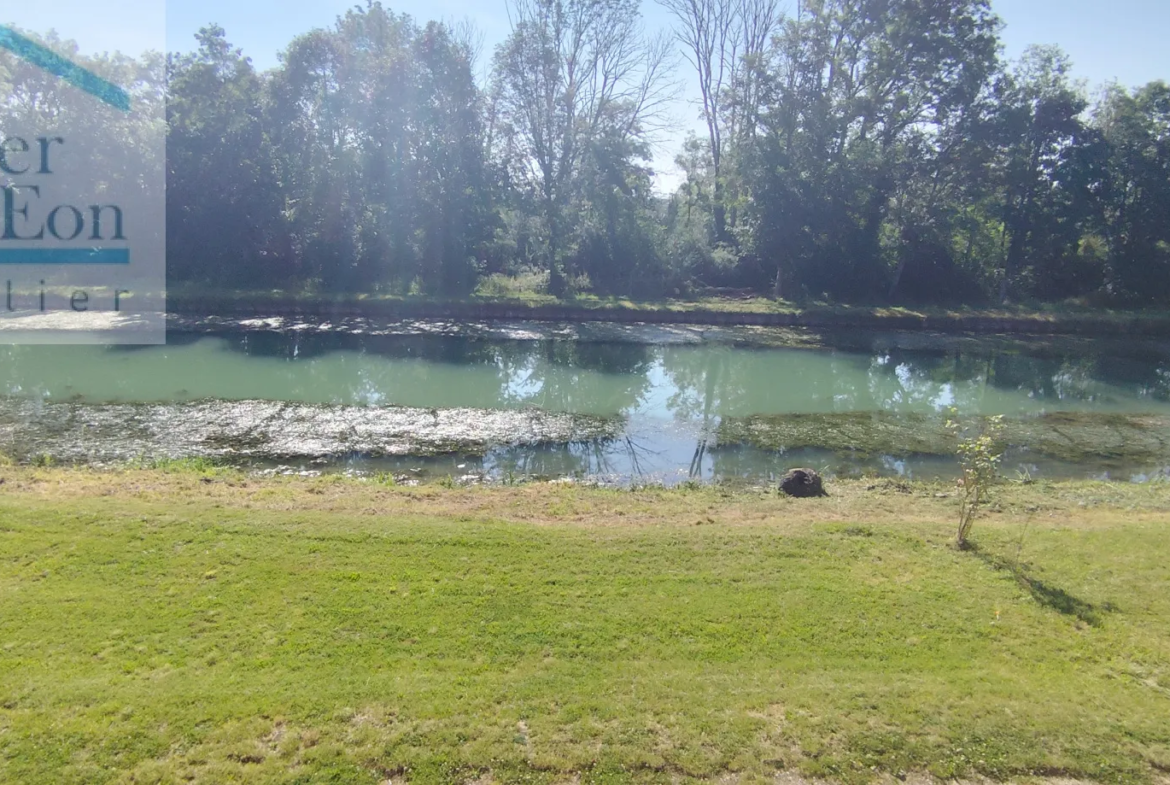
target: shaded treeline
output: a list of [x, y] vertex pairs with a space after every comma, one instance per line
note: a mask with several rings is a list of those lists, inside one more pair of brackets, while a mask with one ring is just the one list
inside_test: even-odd
[[[1081, 299], [1120, 305], [1163, 304], [1170, 296], [1170, 86], [1088, 88], [1071, 79], [1069, 60], [1055, 47], [1033, 47], [1016, 63], [1002, 58], [999, 20], [986, 0], [801, 0], [782, 9], [777, 0], [662, 0], [674, 23], [660, 38], [644, 34], [637, 0], [511, 0], [511, 33], [492, 53], [482, 53], [475, 30], [412, 20], [373, 2], [291, 42], [274, 70], [259, 73], [214, 25], [199, 32], [195, 52], [168, 57], [168, 267], [172, 282], [219, 287], [463, 295], [475, 290], [503, 293], [517, 280], [559, 295], [580, 291], [649, 297], [731, 288], [797, 300], [826, 298], [842, 302], [977, 303]], [[686, 179], [673, 195], [655, 194], [650, 149], [670, 110], [700, 112], [705, 132], [687, 141], [677, 159]], [[699, 105], [678, 104], [674, 84], [687, 70], [698, 75]]]

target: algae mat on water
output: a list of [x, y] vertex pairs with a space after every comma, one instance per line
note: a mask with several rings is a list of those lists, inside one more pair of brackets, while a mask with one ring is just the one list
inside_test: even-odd
[[398, 488], [337, 478], [261, 480], [230, 472], [94, 471], [8, 469], [0, 504], [0, 779], [14, 783], [193, 782], [199, 783], [762, 782], [786, 772], [853, 783], [916, 772], [1006, 779], [1037, 773], [1105, 782], [1156, 782], [1170, 758], [1170, 487], [1082, 483], [1006, 486], [996, 491], [997, 512], [976, 524], [977, 553], [958, 553], [949, 544], [956, 501], [943, 486], [836, 482], [832, 498], [811, 503], [710, 489], [616, 491], [549, 485], [488, 489]]
[[[502, 410], [335, 406], [259, 401], [204, 401], [168, 404], [115, 404], [53, 403], [0, 399], [0, 448], [23, 462], [50, 458], [55, 462], [104, 464], [194, 458], [253, 464], [268, 461], [303, 461], [348, 455], [417, 457], [450, 454], [481, 454], [500, 446], [535, 449], [542, 446], [613, 442], [628, 432], [625, 418], [546, 412], [538, 409]], [[794, 414], [721, 419], [716, 432], [717, 447], [749, 446], [773, 454], [810, 448], [826, 450], [843, 457], [953, 456], [956, 442], [943, 426], [944, 416], [907, 413], [855, 412], [832, 414]], [[1170, 418], [1158, 415], [1066, 412], [1006, 419], [1004, 430], [1010, 462], [1024, 463], [1036, 457], [1059, 461], [1093, 475], [1105, 471], [1155, 472], [1170, 465]], [[773, 468], [766, 458], [761, 468]]]
[[460, 452], [477, 454], [499, 445], [527, 446], [616, 437], [622, 424], [613, 418], [546, 412], [535, 410], [434, 409], [316, 405], [271, 401], [205, 401], [165, 404], [117, 404], [51, 403], [0, 398], [0, 447], [19, 460], [30, 461], [46, 456], [62, 463], [123, 463], [138, 459], [161, 460], [200, 458], [242, 462], [310, 459], [351, 454], [371, 456], [403, 455], [420, 456]]
[[[843, 453], [904, 457], [914, 455], [953, 456], [956, 442], [944, 426], [944, 415], [896, 414], [881, 412], [856, 412], [836, 414], [799, 414], [725, 419], [720, 425], [717, 436], [721, 445], [747, 444], [764, 450], [781, 451], [812, 447]], [[1149, 414], [1120, 414], [1081, 412], [1060, 412], [1034, 416], [1005, 418], [1002, 438], [1013, 458], [1024, 460], [1030, 454], [1104, 469], [1142, 465], [1148, 468], [1170, 466], [1170, 418]], [[977, 426], [978, 418], [963, 418], [966, 425]]]

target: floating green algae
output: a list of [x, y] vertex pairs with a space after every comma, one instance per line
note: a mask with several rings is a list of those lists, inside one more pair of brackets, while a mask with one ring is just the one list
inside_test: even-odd
[[[821, 449], [864, 457], [877, 456], [907, 457], [918, 455], [946, 456], [955, 453], [955, 440], [946, 432], [943, 415], [852, 412], [827, 414], [797, 414], [724, 419], [718, 427], [717, 438], [720, 445], [748, 445], [763, 450], [780, 452], [803, 449]], [[1072, 412], [1064, 412], [1009, 418], [1004, 420], [1003, 439], [1005, 446], [1020, 454], [1032, 453], [1069, 463], [1090, 464], [1106, 469], [1115, 466], [1170, 465], [1170, 418], [1154, 415]], [[976, 426], [979, 418], [963, 418], [966, 425]]]

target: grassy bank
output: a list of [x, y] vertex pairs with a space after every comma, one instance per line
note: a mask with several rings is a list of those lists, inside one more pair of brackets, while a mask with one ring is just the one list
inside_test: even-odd
[[976, 524], [977, 553], [959, 553], [948, 545], [957, 502], [950, 488], [881, 482], [836, 484], [827, 500], [798, 502], [768, 494], [701, 489], [617, 491], [541, 485], [488, 489], [398, 488], [343, 479], [258, 479], [214, 471], [127, 471], [113, 474], [8, 467], [0, 477], [0, 782], [754, 782], [795, 775], [859, 783], [888, 775], [1072, 777], [1103, 782], [1165, 782], [1170, 748], [1170, 487], [1094, 484], [1010, 485], [997, 492], [998, 510]]
[[1045, 335], [1128, 336], [1170, 336], [1170, 317], [1165, 310], [1129, 311], [1064, 305], [1047, 307], [947, 308], [874, 307], [824, 304], [803, 305], [760, 297], [698, 297], [691, 299], [635, 300], [628, 298], [583, 295], [564, 299], [533, 293], [502, 295], [477, 294], [463, 299], [387, 295], [299, 293], [279, 291], [218, 291], [186, 288], [168, 292], [168, 310], [174, 314], [202, 316], [210, 314], [233, 317], [286, 316], [459, 319], [464, 320], [521, 319], [561, 321], [653, 322], [710, 325], [743, 325], [839, 329], [927, 330], [944, 332], [1013, 333]]

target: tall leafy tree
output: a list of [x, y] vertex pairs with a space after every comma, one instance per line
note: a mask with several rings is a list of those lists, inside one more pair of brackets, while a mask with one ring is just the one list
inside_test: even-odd
[[872, 298], [885, 292], [890, 270], [882, 251], [882, 232], [903, 162], [916, 139], [934, 136], [952, 114], [976, 100], [996, 63], [998, 21], [984, 0], [814, 0], [799, 5], [797, 13], [786, 21], [777, 50], [761, 120], [766, 132], [757, 155], [757, 190], [752, 205], [756, 220], [755, 252], [763, 257], [780, 248], [772, 263], [778, 295], [784, 279], [838, 296]]
[[[567, 213], [582, 196], [583, 173], [587, 160], [617, 169], [627, 168], [631, 156], [645, 156], [644, 138], [662, 103], [667, 48], [664, 41], [647, 40], [642, 33], [636, 0], [517, 0], [511, 7], [513, 31], [495, 54], [498, 111], [512, 182], [529, 193], [529, 202], [539, 210], [543, 262], [550, 274], [550, 290], [558, 295], [565, 291], [565, 261], [572, 256], [574, 242]], [[621, 162], [613, 155], [626, 156]]]
[[1022, 282], [1017, 279], [1038, 257], [1075, 248], [1079, 237], [1066, 234], [1063, 240], [1064, 249], [1052, 249], [1050, 245], [1061, 227], [1057, 225], [1070, 183], [1065, 179], [1072, 174], [1068, 164], [1074, 160], [1078, 146], [1085, 142], [1086, 132], [1082, 117], [1088, 102], [1069, 76], [1071, 66], [1067, 57], [1056, 47], [1033, 47], [1027, 51], [1015, 68], [1005, 76], [998, 91], [999, 128], [1002, 162], [999, 168], [1003, 198], [1003, 226], [1006, 249], [999, 290], [1000, 299], [1006, 299], [1013, 288], [1022, 288]]
[[254, 285], [286, 276], [290, 271], [275, 164], [266, 125], [264, 83], [244, 54], [229, 44], [221, 27], [209, 26], [197, 33], [198, 49], [190, 55], [172, 55], [168, 60], [168, 275], [174, 280]]
[[296, 39], [284, 55], [284, 63], [272, 79], [272, 114], [285, 191], [285, 210], [291, 223], [297, 251], [306, 261], [309, 273], [329, 288], [356, 289], [388, 283], [404, 290], [417, 285], [430, 292], [463, 293], [474, 287], [479, 248], [490, 233], [490, 184], [486, 179], [482, 117], [472, 71], [472, 52], [444, 26], [432, 23], [421, 31], [409, 17], [394, 15], [376, 2], [347, 12], [332, 30], [319, 30]]
[[1104, 209], [1104, 231], [1109, 244], [1109, 285], [1114, 292], [1136, 301], [1165, 303], [1170, 297], [1170, 86], [1159, 80], [1131, 92], [1116, 87], [1110, 89], [1097, 113], [1096, 125], [1108, 146], [1108, 157], [1102, 194]]

